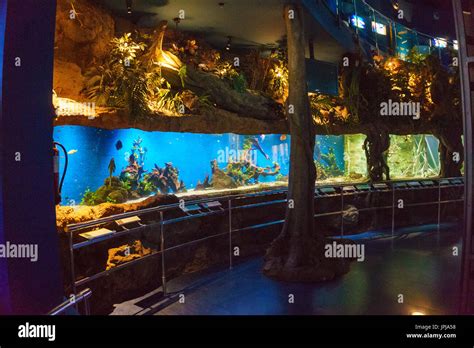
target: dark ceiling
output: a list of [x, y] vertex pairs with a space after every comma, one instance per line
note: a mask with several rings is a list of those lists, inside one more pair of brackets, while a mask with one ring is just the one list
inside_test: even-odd
[[[101, 0], [103, 4], [122, 16], [127, 16], [139, 25], [146, 27], [154, 27], [162, 20], [168, 20], [170, 25], [174, 25], [173, 19], [179, 16], [179, 11], [184, 9], [185, 19], [180, 21], [179, 28], [186, 31], [202, 33], [208, 41], [217, 46], [225, 46], [228, 36], [232, 36], [233, 44], [242, 46], [253, 45], [276, 46], [278, 41], [284, 37], [285, 29], [282, 14], [282, 0], [133, 0], [133, 13], [128, 16], [126, 12], [126, 0]], [[220, 2], [225, 3], [220, 6]]]

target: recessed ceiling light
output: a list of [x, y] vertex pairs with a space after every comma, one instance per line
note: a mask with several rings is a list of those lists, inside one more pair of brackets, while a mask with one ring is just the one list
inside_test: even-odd
[[224, 7], [225, 3], [226, 2], [220, 2], [218, 3], [219, 7], [222, 7], [220, 8]]

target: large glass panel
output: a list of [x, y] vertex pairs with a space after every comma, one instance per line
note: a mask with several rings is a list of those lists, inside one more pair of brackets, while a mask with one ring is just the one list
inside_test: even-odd
[[391, 135], [390, 138], [391, 143], [388, 156], [388, 164], [390, 168], [391, 179], [418, 178], [424, 178], [439, 176], [440, 168], [439, 155], [438, 148], [439, 142], [437, 138], [431, 135], [413, 135], [401, 136]]
[[[290, 153], [290, 136], [283, 135], [195, 134], [191, 133], [149, 132], [133, 129], [107, 130], [89, 127], [75, 126], [57, 126], [54, 132], [54, 139], [66, 147], [68, 154], [68, 166], [62, 191], [62, 205], [94, 205], [104, 203], [121, 203], [143, 199], [157, 193], [182, 195], [191, 194], [204, 194], [218, 190], [236, 190], [248, 188], [264, 188], [286, 185], [288, 180]], [[366, 176], [365, 155], [362, 146], [364, 135], [346, 136], [322, 136], [316, 136], [316, 142], [314, 159], [317, 170], [317, 182], [321, 183], [365, 180]], [[65, 158], [61, 153], [60, 164], [60, 173], [64, 171]]]

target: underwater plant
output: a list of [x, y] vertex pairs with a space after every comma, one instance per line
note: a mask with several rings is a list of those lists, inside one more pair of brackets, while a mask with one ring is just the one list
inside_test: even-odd
[[388, 161], [392, 168], [395, 177], [404, 178], [421, 178], [438, 176], [440, 172], [440, 165], [438, 156], [435, 156], [429, 143], [427, 135], [409, 135], [405, 136], [391, 136], [391, 144]]
[[339, 177], [344, 175], [344, 171], [340, 169], [334, 152], [334, 148], [330, 147], [327, 154], [320, 154], [320, 161], [315, 160], [314, 162], [316, 167], [317, 175], [317, 180], [326, 180], [324, 179]]
[[98, 198], [96, 193], [88, 188], [87, 188], [85, 192], [83, 194], [80, 204], [83, 205], [93, 206], [101, 203]]

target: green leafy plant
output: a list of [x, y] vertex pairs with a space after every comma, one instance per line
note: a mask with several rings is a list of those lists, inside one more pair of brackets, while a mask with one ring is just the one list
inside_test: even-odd
[[239, 73], [239, 74], [232, 78], [232, 84], [234, 89], [240, 93], [244, 93], [246, 90], [248, 86], [247, 85], [247, 81], [245, 77], [242, 73]]
[[178, 75], [180, 78], [183, 89], [185, 85], [185, 79], [187, 75], [187, 67], [184, 63], [179, 69], [178, 71]]
[[80, 205], [86, 205], [91, 206], [99, 204], [99, 200], [97, 196], [96, 192], [92, 191], [88, 188], [87, 188], [83, 195]]

